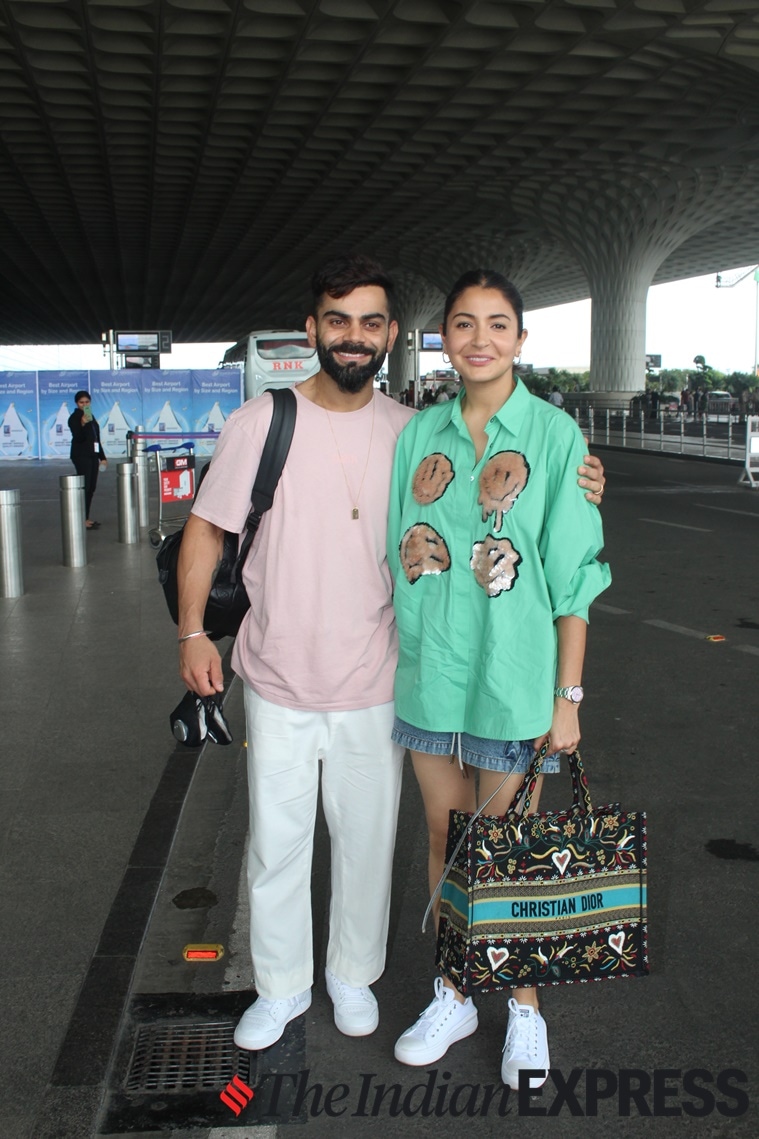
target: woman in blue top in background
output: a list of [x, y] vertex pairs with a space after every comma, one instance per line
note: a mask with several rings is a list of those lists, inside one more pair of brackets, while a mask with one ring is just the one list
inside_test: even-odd
[[[551, 741], [543, 771], [558, 771], [558, 752], [575, 750], [580, 738], [578, 718], [588, 607], [610, 581], [609, 569], [595, 559], [603, 543], [599, 512], [576, 488], [576, 468], [583, 460], [584, 440], [573, 420], [561, 410], [531, 395], [514, 375], [513, 365], [526, 339], [521, 298], [514, 285], [492, 270], [474, 270], [461, 277], [447, 297], [441, 329], [445, 350], [464, 383], [458, 398], [418, 414], [401, 433], [395, 455], [388, 537], [400, 650], [395, 690], [396, 720], [393, 739], [409, 748], [422, 793], [430, 838], [429, 873], [431, 890], [442, 874], [450, 810], [474, 811], [478, 792], [469, 769], [477, 769], [481, 802], [510, 774], [488, 813], [505, 813], [537, 748]], [[440, 1059], [451, 1045], [477, 1030], [477, 1011], [471, 998], [464, 999], [448, 978], [437, 977], [432, 1003], [395, 1044], [396, 1059], [423, 1067]], [[517, 1088], [519, 1068], [549, 1069], [547, 1035], [534, 987], [513, 990], [501, 1068], [503, 1083]]]

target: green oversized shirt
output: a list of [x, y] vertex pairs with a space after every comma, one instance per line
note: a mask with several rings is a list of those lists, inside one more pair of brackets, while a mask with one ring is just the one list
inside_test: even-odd
[[519, 380], [511, 396], [485, 427], [489, 443], [477, 464], [473, 442], [461, 415], [461, 397], [418, 413], [400, 435], [395, 454], [389, 511], [388, 556], [395, 583], [394, 602], [400, 645], [395, 691], [396, 714], [415, 727], [438, 731], [464, 731], [493, 740], [531, 739], [550, 729], [557, 664], [556, 617], [573, 614], [587, 620], [589, 603], [611, 583], [610, 569], [595, 558], [604, 544], [600, 515], [577, 485], [577, 469], [586, 454], [583, 437], [569, 414], [531, 395]]

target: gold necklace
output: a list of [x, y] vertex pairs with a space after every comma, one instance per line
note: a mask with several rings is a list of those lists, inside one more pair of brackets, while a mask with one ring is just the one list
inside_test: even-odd
[[372, 397], [372, 416], [370, 436], [365, 466], [357, 494], [354, 496], [349, 482], [340, 450], [328, 410], [324, 409], [327, 416], [328, 422], [340, 463], [350, 500], [353, 502], [352, 515], [353, 520], [359, 520], [359, 502], [368, 468], [372, 446], [375, 416], [376, 395]]

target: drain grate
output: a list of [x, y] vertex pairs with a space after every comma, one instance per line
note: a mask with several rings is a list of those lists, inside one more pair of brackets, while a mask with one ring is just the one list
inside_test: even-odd
[[[97, 1135], [112, 1135], [196, 1131], [203, 1128], [243, 1129], [279, 1123], [305, 1123], [304, 1109], [296, 1105], [298, 1075], [306, 1069], [305, 1018], [301, 1016], [288, 1025], [281, 1039], [263, 1052], [247, 1052], [234, 1046], [233, 1030], [252, 999], [249, 991], [233, 991], [225, 993], [192, 994], [188, 993], [136, 994], [132, 997], [111, 1071]], [[235, 1076], [256, 1093], [237, 1118], [221, 1094]], [[279, 1089], [276, 1103], [271, 1102], [272, 1089]]]
[[234, 1025], [227, 1021], [209, 1022], [195, 1023], [182, 1022], [140, 1025], [125, 1084], [126, 1093], [139, 1093], [161, 1091], [198, 1091], [222, 1089], [236, 1074], [245, 1080], [249, 1074], [249, 1057], [234, 1046], [233, 1035]]

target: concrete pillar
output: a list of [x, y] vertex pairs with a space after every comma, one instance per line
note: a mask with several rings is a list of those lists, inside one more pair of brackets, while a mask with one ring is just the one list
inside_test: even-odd
[[417, 274], [401, 268], [389, 267], [395, 285], [394, 314], [399, 326], [399, 334], [394, 348], [388, 359], [389, 391], [395, 394], [407, 389], [414, 379], [414, 353], [407, 349], [407, 333], [415, 328], [422, 328], [438, 322], [442, 309], [443, 296], [435, 286]]
[[553, 236], [571, 249], [587, 278], [592, 301], [590, 388], [608, 401], [623, 404], [645, 385], [645, 323], [647, 291], [659, 266], [682, 243], [713, 222], [715, 206], [726, 189], [703, 171], [673, 167], [645, 173], [619, 165], [602, 170], [566, 172], [559, 187], [548, 173], [520, 181], [513, 193], [514, 204], [523, 217], [539, 218]]

